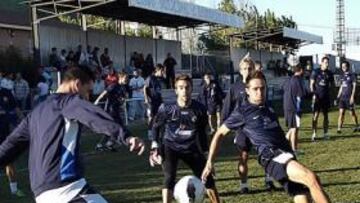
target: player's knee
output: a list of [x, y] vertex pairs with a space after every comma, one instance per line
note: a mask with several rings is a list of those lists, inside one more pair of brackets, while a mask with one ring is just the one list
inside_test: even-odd
[[169, 176], [165, 176], [163, 188], [164, 186], [164, 190], [165, 189], [173, 190], [175, 186], [175, 178]]
[[248, 152], [246, 150], [242, 150], [240, 151], [240, 155], [239, 162], [240, 162], [244, 164], [246, 164], [248, 159]]
[[307, 174], [306, 177], [306, 183], [307, 187], [312, 188], [317, 187], [319, 185], [319, 181], [317, 180], [319, 180], [316, 174], [313, 172], [307, 169], [308, 171], [305, 173]]

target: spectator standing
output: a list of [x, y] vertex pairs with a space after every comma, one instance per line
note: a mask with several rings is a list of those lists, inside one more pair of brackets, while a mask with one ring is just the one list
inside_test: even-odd
[[130, 88], [132, 91], [132, 98], [135, 100], [130, 102], [129, 115], [129, 120], [135, 120], [138, 116], [139, 120], [144, 118], [144, 95], [143, 90], [145, 82], [143, 78], [143, 77], [140, 76], [140, 71], [136, 69], [133, 73], [134, 77], [132, 78], [131, 79], [129, 84]]
[[175, 70], [174, 68], [177, 64], [176, 60], [172, 57], [170, 51], [167, 55], [167, 58], [165, 60], [163, 64], [165, 67], [166, 74], [166, 78], [167, 88], [174, 88]]
[[26, 102], [29, 95], [30, 91], [29, 85], [27, 81], [23, 79], [21, 73], [17, 73], [16, 75], [16, 79], [14, 83], [14, 95], [17, 103], [20, 108], [20, 110], [25, 110], [26, 108]]

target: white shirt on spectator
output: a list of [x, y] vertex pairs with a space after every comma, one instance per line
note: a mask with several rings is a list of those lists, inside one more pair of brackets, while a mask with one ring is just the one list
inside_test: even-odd
[[13, 94], [14, 96], [14, 81], [11, 80], [6, 78], [3, 78], [1, 81], [1, 85], [0, 83], [1, 88], [5, 88], [11, 91]]
[[93, 95], [99, 95], [104, 91], [105, 87], [105, 85], [104, 80], [96, 80], [93, 86]]
[[49, 92], [49, 86], [48, 84], [43, 82], [39, 82], [37, 86], [39, 88], [40, 92], [39, 91], [39, 96], [43, 96], [48, 94]]
[[143, 89], [145, 82], [143, 78], [139, 76], [139, 77], [136, 78], [134, 77], [130, 80], [129, 85], [132, 90], [132, 97], [135, 98], [144, 98]]

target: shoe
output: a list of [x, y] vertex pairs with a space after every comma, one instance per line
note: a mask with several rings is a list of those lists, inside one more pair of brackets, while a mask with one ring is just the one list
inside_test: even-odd
[[249, 189], [247, 187], [243, 187], [242, 189], [241, 187], [240, 193], [243, 194], [248, 194], [249, 193]]
[[[340, 129], [338, 129], [337, 132], [337, 134], [341, 134], [342, 133]], [[356, 129], [354, 129], [354, 132], [356, 132]]]
[[276, 189], [276, 188], [272, 181], [267, 181], [266, 183], [265, 181], [265, 186], [266, 190], [271, 191], [277, 190]]
[[329, 140], [330, 138], [329, 134], [325, 133], [323, 137], [325, 140]]
[[95, 148], [96, 151], [104, 151], [104, 146], [102, 144], [98, 143]]
[[359, 127], [357, 127], [353, 129], [353, 133], [358, 132], [360, 132], [360, 131]]
[[17, 197], [25, 197], [26, 196], [25, 193], [18, 189], [15, 193], [13, 193], [11, 194]]

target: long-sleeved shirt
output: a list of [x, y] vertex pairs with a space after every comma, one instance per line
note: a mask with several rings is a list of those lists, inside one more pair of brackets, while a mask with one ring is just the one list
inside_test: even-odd
[[82, 99], [76, 94], [54, 94], [49, 96], [47, 100], [38, 105], [19, 125], [7, 138], [0, 146], [0, 167], [4, 166], [12, 162], [24, 151], [29, 147], [29, 168], [31, 188], [36, 196], [48, 190], [58, 188], [73, 182], [79, 180], [83, 177], [83, 169], [79, 155], [79, 141], [81, 133], [81, 126], [85, 125], [97, 133], [105, 134], [120, 142], [126, 144], [126, 140], [129, 135], [127, 131], [121, 126], [113, 121], [110, 115], [109, 115], [100, 108]]
[[[190, 106], [182, 108], [176, 103], [168, 104], [163, 103], [159, 108], [158, 112], [154, 119], [154, 124], [153, 124], [151, 141], [155, 141], [159, 143], [162, 143], [168, 147], [176, 151], [183, 152], [188, 152], [199, 151], [199, 150], [203, 152], [208, 150], [207, 136], [205, 130], [208, 123], [206, 111], [205, 106], [198, 102], [193, 99]], [[160, 129], [165, 126], [165, 130], [163, 138], [160, 137]]]

